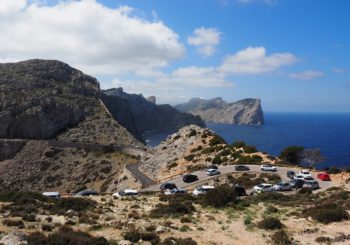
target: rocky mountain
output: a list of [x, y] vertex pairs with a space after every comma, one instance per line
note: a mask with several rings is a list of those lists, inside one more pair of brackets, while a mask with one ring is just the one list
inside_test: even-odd
[[95, 78], [88, 76], [64, 63], [52, 60], [30, 60], [24, 62], [0, 64], [0, 138], [50, 139], [57, 137], [63, 140], [72, 141], [79, 141], [104, 144], [138, 144], [137, 140], [124, 128], [110, 116], [102, 104], [99, 98], [100, 94], [99, 84]]
[[156, 99], [153, 95], [147, 99], [140, 95], [125, 93], [121, 87], [116, 89], [111, 89], [103, 91], [101, 98], [103, 102], [117, 121], [124, 127], [128, 129], [134, 136], [141, 140], [142, 140], [142, 134], [147, 131], [154, 130], [178, 130], [184, 126], [194, 124], [194, 125], [205, 126], [205, 124], [201, 118], [187, 113], [182, 113], [171, 106], [166, 104], [162, 105], [156, 105]]
[[219, 97], [208, 100], [198, 98], [194, 98], [185, 103], [174, 106], [180, 111], [190, 113], [201, 117], [205, 121], [218, 123], [233, 124], [240, 124], [259, 125], [264, 124], [264, 118], [260, 99], [245, 99], [232, 103], [228, 103]]

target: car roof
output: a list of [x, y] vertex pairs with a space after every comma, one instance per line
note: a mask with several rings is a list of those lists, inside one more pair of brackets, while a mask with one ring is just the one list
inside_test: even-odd
[[47, 196], [56, 196], [61, 194], [58, 192], [43, 192], [42, 195]]
[[201, 187], [199, 188], [208, 189], [213, 189], [216, 187], [209, 185], [203, 185], [198, 187]]
[[125, 189], [124, 192], [127, 193], [138, 193], [138, 191], [133, 189]]

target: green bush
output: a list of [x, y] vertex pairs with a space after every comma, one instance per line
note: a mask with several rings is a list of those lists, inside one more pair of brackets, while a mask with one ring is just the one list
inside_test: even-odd
[[257, 152], [257, 149], [253, 146], [243, 146], [243, 149], [245, 153], [253, 153]]
[[215, 156], [212, 160], [212, 164], [219, 165], [223, 162], [222, 161], [220, 157], [219, 156]]
[[225, 149], [222, 151], [221, 151], [219, 155], [222, 156], [228, 156], [231, 152], [231, 150], [227, 148]]
[[123, 236], [125, 240], [128, 240], [134, 243], [138, 242], [141, 238], [143, 241], [147, 241], [149, 242], [153, 245], [154, 244], [159, 244], [160, 239], [158, 235], [154, 232], [148, 232], [132, 231], [128, 231], [124, 233]]
[[24, 229], [24, 224], [22, 220], [14, 220], [6, 219], [2, 221], [3, 224], [10, 227], [17, 227], [22, 229], [23, 227]]
[[183, 201], [173, 200], [166, 204], [158, 204], [155, 208], [151, 210], [150, 215], [151, 218], [156, 218], [174, 216], [182, 215], [187, 214], [191, 214], [195, 209], [191, 201]]
[[257, 227], [261, 229], [270, 230], [280, 229], [284, 226], [283, 225], [279, 219], [272, 217], [267, 217], [265, 218], [259, 222], [258, 221]]
[[289, 146], [282, 151], [280, 155], [281, 159], [290, 163], [295, 164], [300, 164], [302, 158], [302, 154], [304, 150], [304, 147], [298, 146]]
[[333, 222], [338, 222], [349, 219], [349, 215], [346, 210], [342, 207], [340, 207], [333, 203], [328, 204], [318, 205], [317, 205], [313, 207], [303, 210], [303, 215], [306, 217], [311, 217], [315, 220], [322, 223], [327, 224]]
[[287, 233], [283, 230], [279, 230], [277, 231], [271, 235], [271, 238], [274, 244], [279, 245], [288, 245], [292, 244], [292, 242]]
[[326, 172], [329, 174], [337, 174], [342, 172], [342, 170], [334, 166], [331, 167], [326, 170]]
[[244, 141], [237, 141], [233, 143], [232, 146], [234, 146], [236, 148], [240, 148], [245, 146], [246, 145]]
[[197, 242], [195, 241], [191, 238], [176, 238], [170, 237], [168, 238], [167, 238], [162, 242], [158, 245], [197, 245]]
[[208, 148], [204, 148], [202, 151], [202, 154], [209, 154], [215, 152], [215, 148], [213, 147], [206, 147]]
[[194, 154], [190, 154], [190, 155], [183, 157], [186, 159], [184, 160], [191, 161], [194, 159], [195, 155]]
[[234, 203], [236, 200], [236, 194], [233, 188], [226, 184], [218, 187], [213, 190], [208, 191], [204, 196], [202, 201], [204, 206], [212, 206], [217, 208], [221, 208], [226, 206], [231, 203]]
[[192, 222], [191, 218], [187, 216], [183, 216], [182, 218], [181, 216], [180, 222], [183, 223], [191, 223]]
[[209, 145], [212, 146], [220, 144], [226, 144], [225, 140], [219, 136], [218, 135], [214, 135], [214, 136], [211, 140], [210, 138]]
[[197, 135], [197, 131], [193, 129], [192, 128], [188, 136], [189, 138]]
[[75, 231], [71, 228], [66, 226], [62, 226], [57, 232], [50, 234], [46, 237], [43, 233], [37, 232], [29, 234], [26, 238], [28, 245], [65, 245], [69, 244], [84, 245], [109, 245], [108, 241], [102, 237], [93, 237], [89, 234], [84, 232], [79, 231]]

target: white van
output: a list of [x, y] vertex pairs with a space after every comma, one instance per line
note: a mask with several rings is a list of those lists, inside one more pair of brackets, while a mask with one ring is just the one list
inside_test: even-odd
[[124, 189], [126, 190], [119, 191], [113, 194], [112, 196], [115, 198], [124, 198], [129, 197], [136, 196], [138, 195], [138, 191], [137, 190], [129, 189]]
[[214, 186], [206, 185], [201, 185], [203, 186], [199, 186], [193, 190], [192, 194], [196, 196], [203, 194], [204, 194], [210, 190], [215, 189], [215, 187]]
[[45, 196], [53, 198], [58, 198], [56, 199], [60, 198], [60, 193], [58, 192], [43, 192], [42, 195]]

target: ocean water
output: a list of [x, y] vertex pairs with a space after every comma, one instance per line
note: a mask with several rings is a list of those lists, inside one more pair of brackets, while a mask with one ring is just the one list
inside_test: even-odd
[[[231, 125], [207, 123], [207, 127], [214, 131], [229, 143], [239, 140], [245, 141], [247, 144], [256, 146], [259, 151], [263, 151], [273, 155], [278, 155], [286, 146], [297, 145], [303, 146], [306, 148], [319, 148], [322, 154], [326, 159], [324, 163], [318, 165], [319, 170], [329, 166], [336, 166], [342, 168], [350, 167], [350, 114], [332, 113], [276, 113], [268, 112], [264, 114], [265, 118], [265, 125], [259, 126], [237, 125]], [[150, 146], [156, 146], [170, 134], [174, 132], [152, 132], [144, 135], [144, 136]]]

